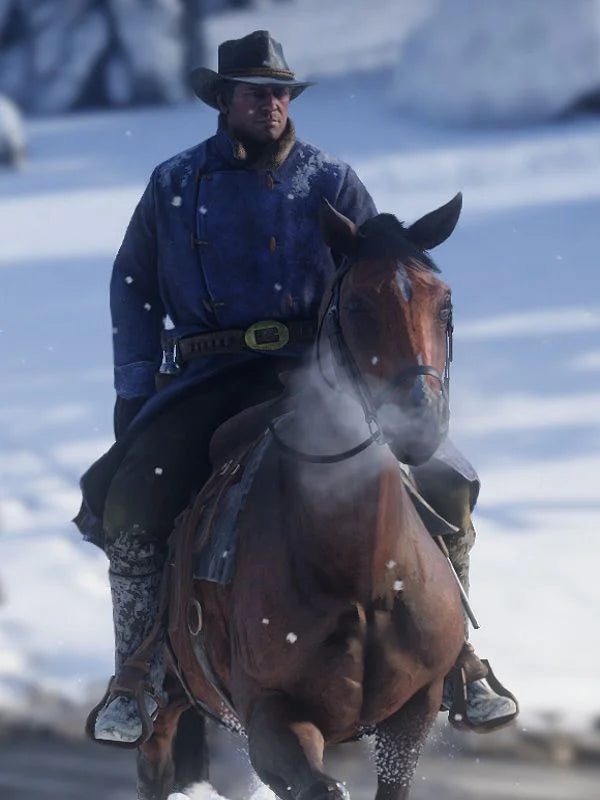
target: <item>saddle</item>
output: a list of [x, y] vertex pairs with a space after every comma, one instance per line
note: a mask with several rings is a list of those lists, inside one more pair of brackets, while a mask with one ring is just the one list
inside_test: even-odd
[[233, 452], [256, 440], [266, 429], [270, 421], [276, 416], [284, 412], [289, 402], [289, 398], [279, 397], [247, 408], [227, 420], [216, 429], [210, 441], [210, 460], [216, 471], [228, 459], [232, 457]]
[[137, 699], [140, 716], [144, 722], [141, 740], [126, 746], [138, 746], [152, 734], [152, 723], [145, 711], [143, 698], [153, 651], [159, 644], [161, 632], [166, 629], [167, 660], [170, 668], [177, 677], [189, 703], [204, 714], [233, 728], [242, 728], [230, 698], [212, 667], [205, 648], [202, 610], [194, 595], [194, 580], [198, 577], [223, 584], [231, 580], [235, 563], [235, 541], [236, 521], [252, 483], [252, 479], [270, 441], [266, 425], [283, 405], [279, 398], [246, 409], [221, 425], [212, 436], [210, 447], [210, 457], [215, 469], [190, 506], [177, 517], [169, 542], [169, 552], [162, 578], [159, 610], [154, 626], [142, 644], [130, 657], [109, 690]]

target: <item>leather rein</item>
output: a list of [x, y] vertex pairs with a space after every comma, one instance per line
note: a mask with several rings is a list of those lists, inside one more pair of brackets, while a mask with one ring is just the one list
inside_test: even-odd
[[440, 383], [443, 398], [448, 405], [449, 397], [450, 366], [453, 356], [453, 346], [452, 342], [453, 326], [452, 311], [450, 311], [446, 328], [446, 357], [443, 377], [432, 365], [416, 365], [410, 366], [399, 372], [387, 386], [374, 397], [369, 388], [344, 337], [341, 325], [339, 309], [342, 283], [352, 266], [349, 258], [345, 256], [333, 280], [328, 304], [320, 321], [317, 333], [316, 346], [317, 361], [322, 377], [331, 389], [338, 389], [326, 376], [323, 366], [320, 345], [323, 328], [327, 334], [334, 359], [348, 377], [362, 408], [369, 431], [369, 436], [355, 446], [339, 453], [326, 455], [311, 454], [300, 450], [284, 442], [279, 435], [273, 422], [269, 422], [268, 427], [276, 443], [282, 452], [300, 461], [325, 464], [337, 463], [350, 458], [362, 452], [374, 442], [382, 445], [387, 443], [377, 412], [390, 392], [408, 379], [424, 375], [434, 376]]

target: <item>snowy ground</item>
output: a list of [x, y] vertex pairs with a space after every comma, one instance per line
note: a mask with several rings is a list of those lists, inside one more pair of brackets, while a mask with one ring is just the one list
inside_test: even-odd
[[[499, 676], [521, 699], [524, 724], [539, 711], [558, 710], [577, 726], [599, 711], [600, 638], [596, 635], [600, 588], [597, 578], [600, 444], [600, 280], [597, 263], [600, 198], [600, 121], [589, 118], [537, 127], [478, 132], [427, 126], [398, 117], [388, 104], [388, 76], [383, 70], [340, 75], [333, 67], [328, 77], [298, 100], [292, 111], [299, 135], [351, 162], [370, 189], [379, 207], [409, 221], [463, 190], [464, 214], [454, 236], [436, 251], [436, 259], [454, 290], [456, 338], [452, 382], [453, 438], [479, 469], [484, 484], [476, 519], [479, 535], [473, 558], [472, 601], [484, 628], [473, 637], [479, 651], [491, 659]], [[37, 688], [78, 700], [111, 674], [112, 636], [105, 558], [95, 547], [82, 543], [69, 521], [78, 508], [78, 476], [110, 444], [113, 395], [107, 291], [111, 262], [131, 212], [155, 163], [213, 133], [214, 111], [192, 102], [177, 108], [77, 115], [29, 122], [31, 160], [20, 173], [0, 173], [0, 348], [4, 375], [0, 406], [0, 578], [6, 598], [0, 609], [0, 712], [23, 710]], [[216, 42], [249, 30], [224, 29], [222, 17], [210, 32]]]

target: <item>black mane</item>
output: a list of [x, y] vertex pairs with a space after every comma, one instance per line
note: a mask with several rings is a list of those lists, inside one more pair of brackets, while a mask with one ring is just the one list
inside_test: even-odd
[[397, 258], [405, 264], [437, 273], [441, 272], [426, 251], [420, 249], [410, 240], [408, 228], [392, 214], [388, 213], [381, 213], [362, 224], [359, 229], [357, 239], [357, 258]]

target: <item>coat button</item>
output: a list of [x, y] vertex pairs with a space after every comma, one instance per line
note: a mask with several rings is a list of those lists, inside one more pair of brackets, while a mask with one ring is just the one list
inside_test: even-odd
[[274, 180], [272, 175], [269, 171], [266, 176], [266, 184], [268, 189], [272, 190], [274, 187]]
[[277, 242], [275, 237], [271, 236], [269, 240], [269, 249], [272, 253], [276, 250], [277, 246]]

